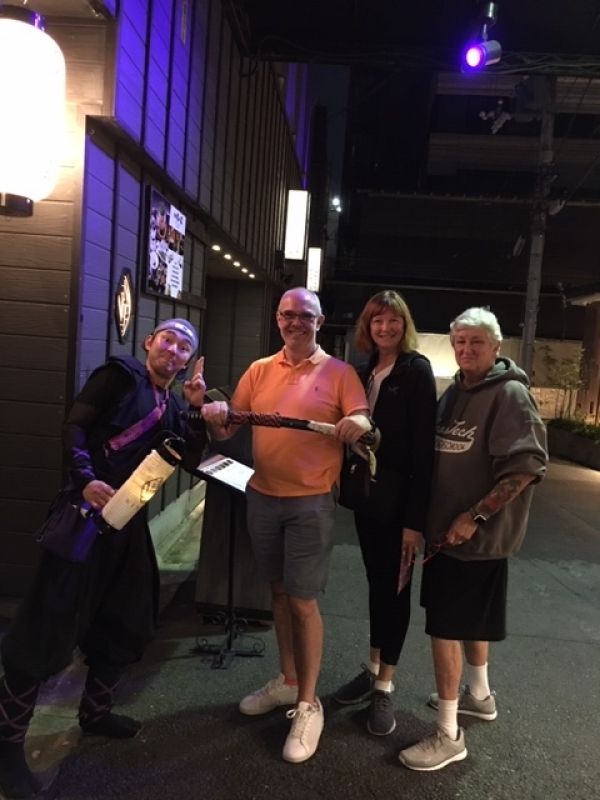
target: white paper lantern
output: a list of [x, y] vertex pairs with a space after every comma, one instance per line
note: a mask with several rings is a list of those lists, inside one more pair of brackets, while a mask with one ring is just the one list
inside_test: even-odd
[[[56, 184], [64, 146], [65, 85], [65, 62], [62, 52], [54, 40], [43, 31], [43, 23], [38, 15], [29, 13], [31, 22], [0, 15], [0, 105], [2, 116], [0, 127], [0, 193], [20, 196], [36, 201], [48, 196]], [[0, 14], [8, 15], [13, 9], [4, 6]]]

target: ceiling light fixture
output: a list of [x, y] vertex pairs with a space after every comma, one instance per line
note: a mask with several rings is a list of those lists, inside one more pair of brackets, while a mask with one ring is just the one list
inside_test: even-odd
[[286, 218], [284, 251], [286, 259], [303, 261], [305, 254], [307, 228], [309, 213], [309, 193], [305, 190], [289, 190]]
[[220, 252], [221, 248], [220, 245], [216, 244], [213, 244], [211, 247], [212, 250], [218, 252]]
[[493, 2], [483, 4], [481, 15], [481, 30], [478, 37], [473, 41], [469, 43], [463, 54], [463, 69], [467, 71], [477, 71], [487, 66], [498, 63], [501, 59], [502, 55], [502, 48], [500, 43], [496, 40], [492, 40], [488, 39], [488, 31], [497, 22], [498, 8], [498, 4]]
[[223, 256], [225, 260], [231, 261], [232, 259], [232, 258], [231, 254], [227, 253], [226, 252]]
[[319, 292], [321, 287], [321, 276], [322, 254], [322, 249], [317, 247], [309, 247], [308, 250], [307, 269], [306, 280], [306, 288], [310, 290], [310, 291]]

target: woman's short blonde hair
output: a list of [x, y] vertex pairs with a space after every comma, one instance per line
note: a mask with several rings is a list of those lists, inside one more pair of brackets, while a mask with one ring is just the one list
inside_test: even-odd
[[358, 350], [367, 353], [372, 353], [376, 348], [370, 332], [370, 325], [372, 318], [389, 309], [394, 313], [404, 319], [405, 329], [400, 348], [400, 352], [408, 352], [416, 349], [418, 345], [418, 335], [408, 306], [401, 294], [393, 290], [385, 290], [376, 294], [369, 299], [358, 317], [355, 335], [355, 343]]

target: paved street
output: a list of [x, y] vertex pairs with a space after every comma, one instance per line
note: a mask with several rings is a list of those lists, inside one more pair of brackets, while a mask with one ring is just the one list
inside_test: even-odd
[[213, 630], [202, 625], [184, 586], [164, 614], [159, 636], [144, 661], [134, 669], [122, 695], [126, 712], [145, 719], [145, 727], [137, 740], [119, 742], [80, 738], [74, 715], [81, 685], [81, 670], [76, 668], [49, 687], [49, 702], [36, 717], [29, 743], [31, 763], [50, 772], [63, 760], [52, 794], [62, 800], [159, 800], [242, 800], [300, 800], [306, 798], [405, 798], [409, 800], [567, 800], [600, 799], [600, 473], [565, 463], [552, 463], [547, 480], [538, 488], [525, 547], [512, 562], [509, 583], [509, 639], [493, 647], [490, 673], [500, 712], [496, 722], [466, 721], [468, 759], [436, 773], [410, 773], [397, 762], [397, 752], [430, 730], [436, 715], [424, 703], [434, 684], [422, 610], [416, 605], [396, 684], [397, 729], [391, 736], [379, 738], [368, 735], [364, 707], [337, 707], [330, 697], [338, 686], [357, 671], [368, 652], [365, 580], [350, 515], [340, 510], [330, 586], [322, 602], [326, 628], [326, 649], [321, 684], [327, 724], [317, 756], [302, 765], [288, 765], [279, 757], [289, 723], [282, 710], [261, 718], [244, 718], [236, 709], [238, 699], [278, 672], [273, 631], [252, 631], [266, 646], [264, 658], [236, 659], [228, 670], [214, 670], [206, 659], [190, 653], [197, 637]]

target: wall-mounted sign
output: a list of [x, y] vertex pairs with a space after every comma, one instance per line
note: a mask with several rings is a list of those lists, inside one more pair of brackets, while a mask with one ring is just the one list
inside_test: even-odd
[[309, 205], [309, 195], [307, 191], [303, 190], [288, 190], [288, 202], [286, 218], [285, 240], [284, 249], [286, 259], [293, 260], [304, 260], [307, 229], [307, 225]]
[[306, 288], [314, 292], [319, 292], [321, 287], [321, 272], [322, 250], [321, 248], [313, 247], [309, 247], [308, 250]]
[[131, 272], [127, 269], [123, 269], [116, 290], [114, 307], [115, 321], [118, 338], [120, 343], [124, 343], [126, 339], [134, 314], [134, 290]]
[[145, 280], [145, 290], [149, 292], [179, 299], [183, 290], [184, 274], [184, 248], [186, 225], [186, 216], [153, 187], [149, 187], [147, 261], [144, 266]]

